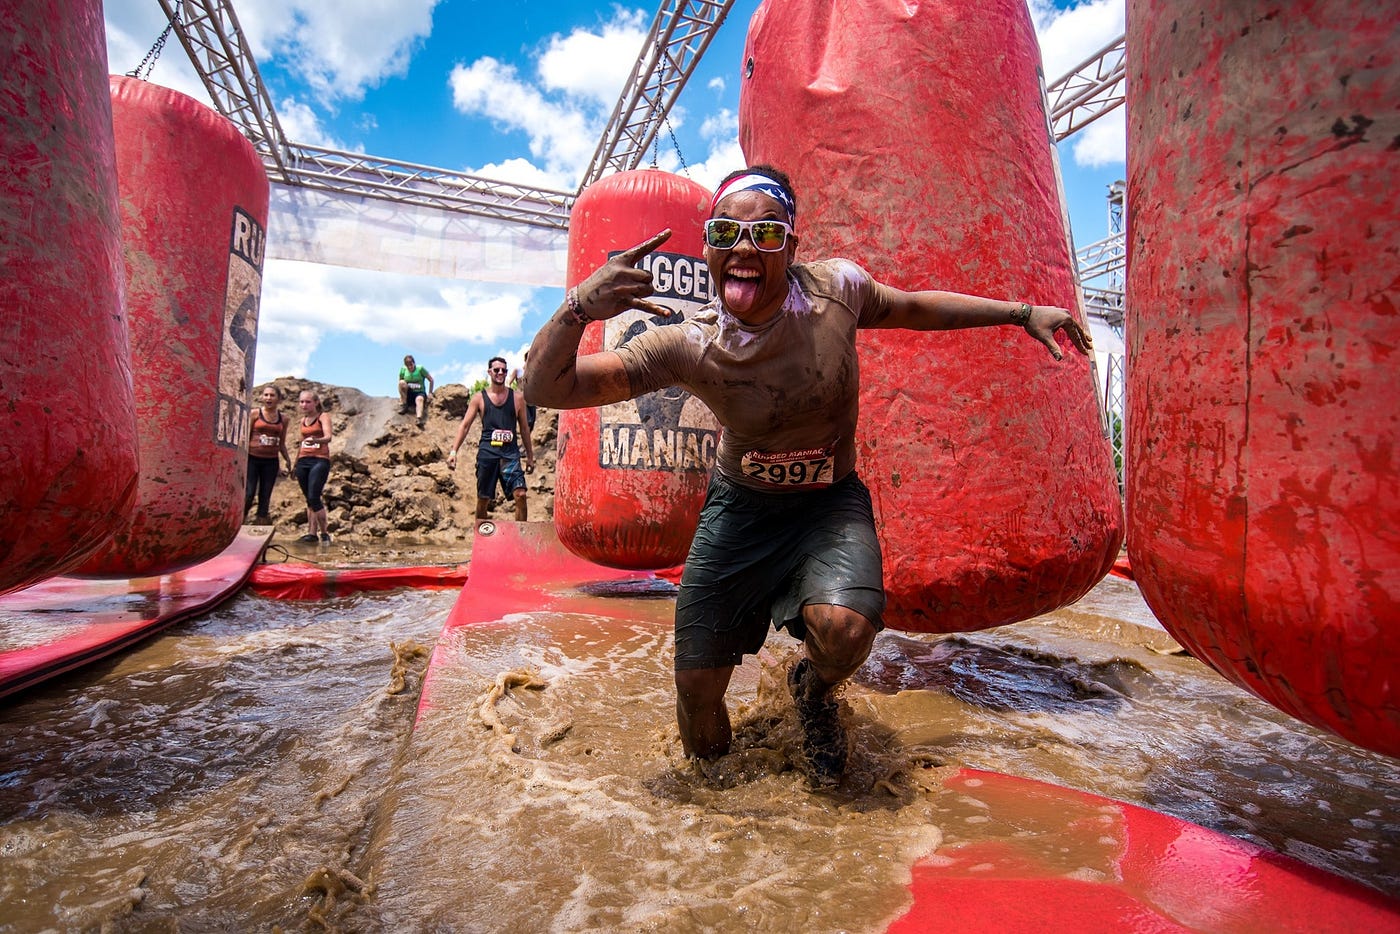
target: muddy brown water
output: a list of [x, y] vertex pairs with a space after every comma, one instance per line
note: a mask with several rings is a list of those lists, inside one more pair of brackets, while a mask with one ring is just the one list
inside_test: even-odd
[[[985, 819], [937, 790], [940, 778], [961, 765], [1039, 779], [1136, 803], [1231, 834], [1400, 898], [1400, 764], [1295, 722], [1184, 655], [1155, 623], [1133, 584], [1109, 577], [1077, 605], [1016, 626], [945, 638], [887, 631], [843, 697], [854, 742], [849, 778], [835, 794], [812, 794], [794, 764], [795, 725], [779, 679], [795, 643], [781, 635], [736, 674], [730, 700], [736, 723], [735, 752], [702, 770], [682, 759], [674, 724], [669, 599], [615, 596], [599, 616], [524, 614], [454, 632], [441, 649], [453, 662], [434, 683], [431, 711], [413, 728], [421, 676], [456, 593], [401, 591], [289, 604], [247, 593], [108, 662], [4, 703], [0, 719], [0, 931], [335, 930], [357, 931], [880, 930], [909, 908], [909, 864], [943, 843], [976, 840]], [[1067, 867], [1090, 863], [1093, 853], [1064, 853]]]

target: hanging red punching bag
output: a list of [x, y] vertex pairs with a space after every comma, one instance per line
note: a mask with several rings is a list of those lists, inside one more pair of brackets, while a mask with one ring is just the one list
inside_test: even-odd
[[[561, 542], [575, 554], [606, 566], [635, 569], [671, 568], [685, 559], [698, 519], [716, 449], [718, 425], [709, 409], [687, 391], [671, 388], [605, 407], [560, 412], [554, 523]], [[615, 348], [647, 329], [679, 323], [711, 298], [708, 271], [703, 258], [702, 230], [712, 194], [701, 185], [669, 173], [652, 169], [616, 173], [582, 191], [571, 212], [567, 279], [572, 287], [616, 254], [669, 227], [673, 236], [641, 264], [652, 272], [656, 301], [677, 312], [665, 319], [634, 310], [588, 327], [580, 346], [580, 354]]]
[[95, 0], [28, 0], [7, 6], [0, 42], [0, 174], [0, 402], [6, 419], [0, 445], [0, 594], [70, 570], [103, 543], [129, 508], [136, 489], [137, 455], [126, 320], [123, 307], [121, 240], [101, 4]]
[[[938, 289], [1079, 309], [1077, 282], [1046, 113], [1036, 40], [1023, 0], [835, 4], [825, 0], [768, 0], [752, 18], [745, 55], [739, 137], [749, 164], [768, 163], [791, 174], [797, 191], [801, 245], [796, 259], [844, 256], [863, 265], [876, 279], [907, 290]], [[858, 472], [871, 491], [884, 554], [889, 627], [928, 632], [966, 631], [1022, 620], [1075, 601], [1107, 573], [1122, 543], [1121, 507], [1088, 359], [1067, 345], [1062, 363], [1017, 327], [954, 332], [862, 331]]]
[[269, 188], [259, 155], [229, 120], [183, 94], [130, 78], [110, 78], [122, 218], [141, 473], [136, 505], [109, 545], [81, 568], [83, 575], [142, 577], [185, 567], [217, 554], [234, 538], [241, 523], [249, 430], [250, 399]]
[[1278, 4], [1233, 0], [1195, 3], [1133, 0], [1129, 9], [1129, 176], [1127, 481], [1130, 558], [1145, 600], [1174, 637], [1227, 677], [1292, 715], [1391, 756], [1400, 755], [1400, 468], [1400, 409], [1394, 390], [1400, 334], [1400, 108], [1400, 21], [1394, 9], [1332, 0]]

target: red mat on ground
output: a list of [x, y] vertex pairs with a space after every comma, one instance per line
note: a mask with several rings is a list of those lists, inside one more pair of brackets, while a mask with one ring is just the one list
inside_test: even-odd
[[[673, 582], [653, 572], [614, 569], [598, 565], [572, 554], [560, 543], [551, 521], [533, 522], [479, 523], [472, 548], [471, 574], [443, 627], [444, 636], [456, 627], [500, 620], [513, 612], [596, 613], [598, 596], [675, 591]], [[444, 648], [445, 639], [440, 637], [425, 675], [418, 713], [419, 718], [430, 708], [434, 671], [450, 661]], [[661, 573], [678, 577], [678, 568]]]
[[943, 788], [971, 801], [978, 813], [977, 842], [943, 846], [913, 866], [914, 907], [887, 930], [893, 934], [912, 934], [936, 929], [1010, 934], [1052, 931], [1101, 932], [1364, 932], [1400, 931], [1400, 904], [1366, 887], [1256, 846], [1184, 821], [1137, 806], [1036, 781], [966, 769], [946, 780]]
[[241, 589], [271, 539], [271, 529], [243, 529], [218, 556], [179, 572], [155, 577], [103, 580], [56, 577], [0, 598], [0, 697], [19, 691], [123, 649], [175, 623], [215, 606]]
[[366, 591], [379, 591], [403, 588], [432, 589], [454, 589], [463, 586], [468, 576], [468, 565], [371, 568], [331, 568], [298, 562], [281, 564], [262, 564], [253, 569], [249, 587], [260, 595], [283, 600], [314, 600]]
[[[942, 930], [989, 932], [1245, 932], [1279, 931], [1400, 932], [1400, 904], [1361, 885], [1197, 825], [1141, 807], [1045, 783], [965, 768], [944, 781], [941, 794], [947, 796], [948, 828], [970, 825], [973, 842], [949, 841], [911, 867], [914, 906], [887, 929], [895, 934]], [[448, 617], [425, 679], [418, 717], [430, 710], [434, 674], [452, 663], [449, 634], [455, 627], [506, 621], [510, 615], [532, 613], [599, 614], [600, 599], [617, 595], [667, 592], [673, 585], [658, 575], [605, 568], [572, 555], [558, 542], [551, 523], [484, 524], [473, 545], [473, 573]], [[611, 601], [607, 613], [618, 613], [618, 601]]]

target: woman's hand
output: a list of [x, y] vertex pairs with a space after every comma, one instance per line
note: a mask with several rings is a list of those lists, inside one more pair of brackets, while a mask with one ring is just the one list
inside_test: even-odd
[[637, 268], [637, 262], [669, 239], [672, 231], [668, 228], [641, 243], [614, 256], [596, 270], [576, 288], [582, 312], [592, 320], [606, 320], [630, 309], [637, 309], [664, 316], [672, 315], [672, 310], [646, 300], [654, 291], [652, 276], [648, 270]]
[[1063, 330], [1077, 349], [1087, 356], [1092, 349], [1092, 335], [1065, 309], [1052, 306], [1032, 306], [1030, 316], [1024, 326], [1027, 333], [1045, 346], [1056, 360], [1061, 360], [1062, 354], [1054, 337], [1055, 332]]

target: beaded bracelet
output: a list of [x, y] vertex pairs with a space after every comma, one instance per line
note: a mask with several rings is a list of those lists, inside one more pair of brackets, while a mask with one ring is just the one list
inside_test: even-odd
[[1025, 328], [1028, 323], [1032, 312], [1032, 307], [1029, 303], [1021, 302], [1011, 311], [1010, 316], [1011, 323]]
[[577, 287], [568, 290], [566, 294], [566, 303], [567, 311], [577, 324], [585, 326], [594, 320], [583, 311]]

